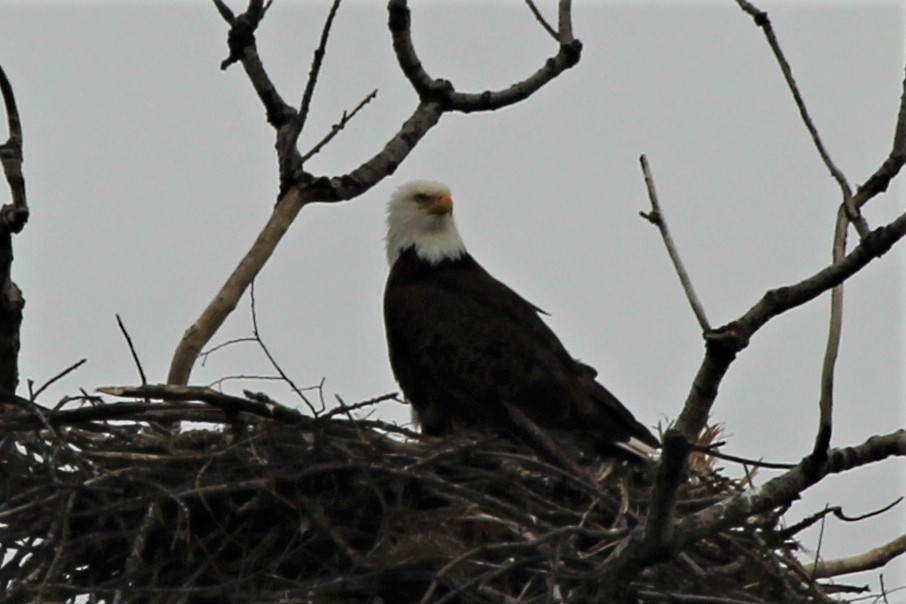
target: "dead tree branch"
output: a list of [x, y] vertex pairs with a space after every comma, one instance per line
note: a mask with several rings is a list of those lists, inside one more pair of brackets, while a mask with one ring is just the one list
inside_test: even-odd
[[0, 393], [13, 395], [18, 387], [18, 356], [20, 348], [20, 329], [25, 301], [20, 290], [11, 279], [13, 256], [12, 235], [22, 231], [29, 217], [29, 210], [26, 200], [25, 180], [22, 172], [23, 154], [23, 135], [18, 111], [12, 86], [4, 70], [0, 66], [0, 86], [5, 108], [9, 137], [0, 147], [0, 159], [11, 196], [11, 203], [0, 206]]
[[[846, 180], [830, 159], [813, 125], [766, 14], [744, 0], [736, 1], [765, 32], [819, 153], [843, 191], [844, 200], [838, 217], [832, 264], [796, 284], [770, 290], [740, 318], [722, 327], [706, 332], [706, 352], [676, 424], [666, 431], [663, 438], [664, 446], [651, 502], [666, 517], [654, 522], [651, 514], [645, 527], [636, 529], [611, 555], [600, 569], [602, 583], [607, 586], [606, 596], [618, 601], [625, 598], [625, 589], [634, 576], [652, 564], [668, 558], [685, 544], [700, 538], [719, 524], [712, 518], [705, 531], [690, 528], [695, 521], [687, 516], [676, 526], [673, 491], [679, 487], [691, 448], [704, 428], [724, 376], [738, 353], [747, 347], [752, 336], [771, 319], [810, 301], [829, 290], [833, 291], [832, 317], [822, 376], [820, 425], [812, 455], [777, 480], [710, 507], [699, 514], [720, 514], [731, 502], [742, 510], [732, 521], [738, 523], [756, 513], [787, 503], [828, 473], [839, 471], [835, 466], [855, 450], [829, 451], [832, 422], [833, 369], [839, 344], [842, 321], [842, 282], [885, 253], [906, 234], [906, 212], [890, 223], [873, 230], [853, 211], [884, 190], [906, 161], [906, 80], [903, 88], [892, 150], [889, 157], [853, 198]], [[884, 438], [897, 443], [892, 453], [871, 438], [863, 447], [881, 457], [870, 457], [869, 462], [892, 454], [903, 455], [904, 436], [901, 432]], [[847, 254], [845, 246], [846, 226], [852, 220], [862, 236], [859, 245]], [[659, 221], [657, 207], [653, 205], [652, 215]], [[779, 485], [794, 485], [789, 492]], [[760, 505], [748, 505], [754, 498]]]
[[702, 304], [695, 291], [690, 278], [673, 240], [665, 217], [660, 207], [653, 177], [645, 154], [640, 156], [640, 161], [652, 210], [648, 213], [640, 212], [641, 216], [658, 228], [687, 298], [699, 323], [703, 333], [711, 332], [711, 327]]
[[245, 13], [236, 17], [221, 0], [214, 0], [219, 12], [230, 25], [229, 43], [230, 54], [223, 67], [240, 61], [265, 108], [268, 121], [277, 131], [278, 165], [280, 169], [280, 198], [270, 218], [249, 250], [200, 316], [185, 332], [174, 353], [167, 381], [171, 384], [187, 385], [196, 360], [202, 349], [236, 306], [240, 298], [267, 261], [302, 207], [313, 202], [338, 202], [358, 197], [396, 170], [418, 143], [446, 112], [465, 112], [493, 110], [522, 101], [578, 62], [582, 44], [572, 36], [571, 1], [559, 0], [558, 53], [546, 60], [534, 74], [504, 89], [479, 93], [457, 92], [450, 81], [433, 79], [424, 71], [411, 40], [411, 16], [406, 0], [390, 0], [388, 4], [389, 24], [394, 48], [400, 67], [419, 96], [419, 102], [412, 114], [377, 154], [344, 175], [331, 177], [314, 175], [306, 172], [296, 144], [305, 120], [299, 116], [314, 89], [329, 29], [337, 3], [333, 7], [322, 32], [322, 42], [316, 55], [299, 112], [288, 105], [279, 94], [267, 74], [257, 52], [254, 33], [268, 7], [259, 0], [251, 0]]
[[818, 560], [812, 571], [813, 578], [826, 578], [870, 570], [882, 567], [890, 561], [906, 552], [906, 533], [883, 545], [858, 555], [830, 560]]

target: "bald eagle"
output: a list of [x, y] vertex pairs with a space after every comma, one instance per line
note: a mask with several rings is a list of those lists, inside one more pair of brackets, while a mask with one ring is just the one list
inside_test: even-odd
[[531, 443], [539, 438], [562, 444], [581, 456], [596, 455], [635, 459], [648, 457], [660, 443], [596, 378], [597, 371], [572, 357], [539, 315], [541, 311], [491, 275], [467, 252], [452, 216], [453, 204], [450, 188], [435, 181], [413, 181], [398, 188], [388, 204], [386, 249], [390, 270], [384, 294], [384, 320], [391, 368], [424, 434], [443, 435], [469, 427], [481, 427], [511, 434]]

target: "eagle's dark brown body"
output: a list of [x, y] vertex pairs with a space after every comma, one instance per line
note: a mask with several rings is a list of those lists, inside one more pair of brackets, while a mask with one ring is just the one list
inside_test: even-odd
[[482, 426], [519, 435], [506, 408], [513, 406], [555, 439], [569, 439], [569, 445], [604, 455], [638, 458], [618, 443], [638, 441], [653, 448], [659, 447], [657, 439], [606, 389], [595, 380], [595, 370], [571, 357], [551, 329], [540, 319], [538, 309], [488, 273], [467, 253], [433, 263], [420, 258], [414, 246], [401, 250], [392, 265], [384, 296], [384, 315], [391, 366], [407, 400], [413, 405], [424, 433], [435, 435], [446, 434], [468, 426]]

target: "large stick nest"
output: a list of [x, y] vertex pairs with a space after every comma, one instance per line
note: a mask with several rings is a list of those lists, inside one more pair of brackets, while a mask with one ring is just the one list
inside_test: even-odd
[[[123, 602], [589, 602], [597, 594], [596, 570], [632, 528], [643, 521], [650, 490], [649, 469], [605, 462], [582, 478], [544, 462], [518, 444], [483, 434], [430, 440], [396, 426], [333, 412], [311, 417], [272, 403], [212, 394], [205, 403], [189, 394], [179, 403], [83, 403], [83, 407], [49, 411], [25, 406], [0, 415], [0, 474], [4, 493], [0, 510], [0, 585], [10, 602], [81, 600]], [[667, 562], [650, 567], [632, 583], [639, 602], [700, 602], [703, 595], [736, 602], [826, 602], [820, 587], [807, 579], [792, 554], [797, 545], [784, 536], [778, 511], [704, 540]], [[699, 456], [681, 493], [680, 514], [696, 511], [743, 488]], [[163, 427], [176, 420], [192, 421], [195, 428], [169, 431]]]

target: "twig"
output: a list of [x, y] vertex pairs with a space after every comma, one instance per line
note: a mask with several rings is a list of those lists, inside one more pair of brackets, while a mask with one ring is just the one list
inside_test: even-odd
[[826, 513], [820, 516], [819, 527], [819, 531], [817, 544], [815, 550], [815, 557], [810, 574], [813, 576], [821, 558], [821, 555], [826, 524]]
[[323, 25], [320, 38], [319, 44], [314, 53], [307, 81], [296, 117], [292, 121], [293, 125], [291, 138], [294, 143], [303, 129], [309, 112], [314, 91], [326, 51], [327, 44], [334, 19], [338, 10], [341, 0], [334, 0]]
[[654, 180], [646, 157], [643, 153], [640, 157], [640, 162], [652, 209], [650, 213], [640, 212], [641, 216], [657, 227], [661, 234], [670, 257], [688, 300], [704, 334], [711, 331], [711, 327], [701, 303], [695, 291], [690, 278], [674, 243], [665, 218], [661, 210], [656, 192]]
[[371, 93], [364, 98], [352, 111], [348, 112], [344, 111], [339, 122], [331, 126], [330, 132], [326, 135], [307, 152], [301, 156], [300, 162], [303, 164], [323, 149], [352, 119], [364, 106], [372, 101], [377, 96], [378, 90], [374, 89]]
[[882, 514], [888, 511], [903, 501], [904, 497], [899, 497], [891, 503], [881, 508], [866, 513], [861, 515], [852, 517], [845, 514], [840, 506], [825, 507], [822, 511], [816, 513], [784, 529], [781, 533], [782, 538], [787, 539], [807, 528], [830, 513], [842, 521], [847, 522], [856, 522]]
[[[831, 443], [833, 420], [834, 373], [842, 337], [844, 286], [842, 282], [831, 290], [830, 313], [827, 339], [822, 363], [819, 402], [819, 421], [817, 434], [813, 445], [812, 454], [818, 462], [826, 455]], [[836, 222], [832, 254], [833, 262], [838, 264], [845, 256], [846, 250], [848, 218], [841, 207]]]
[[147, 380], [143, 368], [131, 338], [123, 323], [119, 314], [115, 314], [116, 318], [120, 330], [126, 340], [128, 346], [139, 373], [142, 385], [147, 385]]
[[70, 373], [76, 370], [87, 362], [87, 358], [82, 358], [59, 373], [48, 380], [34, 392], [30, 396], [31, 401], [34, 402], [40, 394], [50, 386]]
[[761, 468], [774, 469], [791, 469], [797, 465], [792, 463], [773, 462], [769, 462], [742, 457], [725, 453], [716, 449], [716, 447], [722, 446], [724, 443], [716, 443], [708, 446], [693, 445], [692, 449], [701, 452], [719, 459]]
[[558, 33], [548, 22], [541, 13], [532, 0], [525, 0], [526, 4], [536, 19], [539, 23], [555, 41], [559, 41]]
[[502, 90], [477, 93], [458, 93], [447, 81], [431, 79], [423, 69], [412, 44], [410, 14], [406, 0], [390, 0], [388, 4], [389, 24], [396, 56], [402, 70], [421, 98], [412, 114], [379, 152], [353, 170], [336, 177], [317, 177], [296, 168], [296, 146], [283, 144], [287, 131], [283, 127], [298, 113], [281, 99], [264, 69], [255, 46], [254, 33], [264, 9], [259, 1], [252, 0], [246, 14], [233, 18], [217, 3], [218, 9], [231, 26], [229, 40], [231, 53], [224, 65], [240, 60], [266, 110], [269, 123], [277, 129], [277, 152], [288, 149], [294, 157], [291, 161], [278, 156], [279, 163], [286, 161], [293, 179], [281, 182], [279, 199], [270, 218], [249, 250], [198, 318], [185, 332], [173, 354], [167, 380], [172, 385], [187, 385], [199, 354], [236, 306], [253, 279], [260, 272], [302, 207], [313, 202], [334, 202], [352, 199], [367, 191], [396, 170], [416, 145], [438, 121], [443, 113], [453, 111], [464, 112], [492, 110], [522, 101], [579, 62], [582, 44], [572, 37], [571, 4], [568, 0], [560, 0], [559, 11], [560, 45], [557, 54], [547, 60], [530, 76]]
[[794, 468], [768, 481], [763, 485], [732, 496], [721, 502], [702, 511], [684, 517], [677, 522], [675, 546], [681, 547], [726, 527], [737, 525], [752, 516], [789, 503], [798, 498], [806, 490], [825, 476], [883, 460], [893, 456], [906, 457], [906, 430], [900, 430], [881, 436], [873, 436], [861, 444], [851, 447], [832, 449], [824, 463], [816, 467], [811, 457], [807, 457]]
[[322, 29], [319, 44], [314, 52], [309, 74], [299, 107], [283, 127], [278, 128], [277, 138], [278, 161], [280, 181], [280, 192], [284, 194], [302, 173], [302, 163], [297, 146], [299, 137], [303, 130], [308, 116], [313, 95], [326, 51], [326, 47], [334, 19], [340, 4], [340, 0], [334, 0]]
[[316, 418], [318, 411], [293, 381], [282, 369], [265, 344], [260, 334], [257, 320], [256, 305], [256, 301], [253, 280], [250, 290], [250, 306], [253, 329], [253, 335], [262, 350], [274, 369], [277, 371], [281, 379], [287, 383], [296, 394], [305, 404]]
[[220, 350], [236, 344], [249, 342], [254, 344], [258, 341], [253, 337], [241, 337], [228, 340], [204, 350], [199, 355], [199, 357], [202, 361], [202, 367], [206, 364], [208, 357]]
[[347, 414], [352, 411], [363, 408], [376, 405], [376, 404], [390, 400], [404, 404], [398, 397], [396, 393], [388, 393], [358, 403], [348, 404], [341, 402], [341, 405], [315, 416], [320, 420], [326, 420], [340, 414]]
[[134, 387], [103, 387], [97, 388], [98, 392], [114, 396], [136, 398], [148, 398], [172, 401], [200, 401], [228, 412], [245, 412], [267, 418], [272, 418], [291, 423], [296, 423], [304, 420], [305, 416], [294, 409], [275, 404], [267, 404], [221, 393], [205, 387], [167, 385], [159, 384]]
[[843, 202], [848, 219], [852, 222], [861, 237], [867, 236], [870, 231], [868, 224], [860, 214], [857, 207], [852, 204], [852, 192], [846, 178], [831, 159], [809, 114], [804, 101], [792, 74], [792, 70], [780, 46], [767, 13], [760, 10], [746, 0], [736, 0], [741, 9], [752, 17], [757, 26], [761, 28], [780, 67], [788, 87], [793, 97], [799, 113], [822, 160], [832, 176], [838, 184], [841, 190]]

